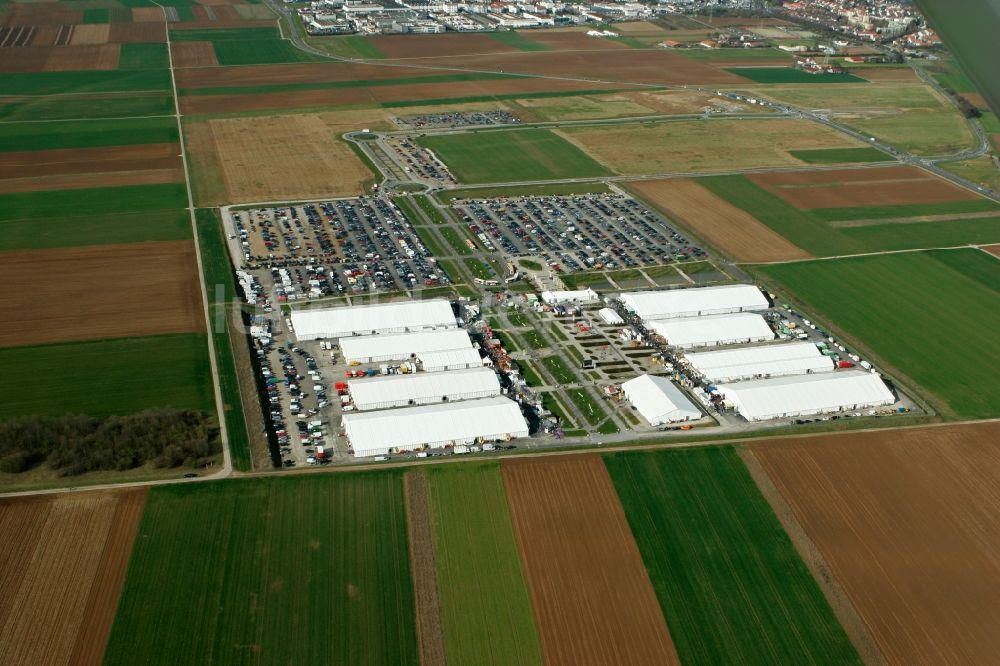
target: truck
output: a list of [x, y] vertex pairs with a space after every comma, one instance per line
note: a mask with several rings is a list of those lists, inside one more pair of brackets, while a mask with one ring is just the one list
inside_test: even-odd
[[464, 445], [456, 445], [453, 450], [454, 454], [466, 454], [470, 452], [469, 446]]
[[322, 462], [326, 460], [326, 454], [324, 446], [317, 446], [315, 452], [315, 457], [318, 461]]

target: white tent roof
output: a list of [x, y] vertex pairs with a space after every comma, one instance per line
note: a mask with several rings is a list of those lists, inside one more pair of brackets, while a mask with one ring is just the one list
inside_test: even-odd
[[580, 290], [544, 291], [541, 293], [541, 297], [544, 302], [550, 304], [557, 304], [567, 302], [588, 302], [600, 300], [598, 294], [590, 288]]
[[371, 378], [354, 379], [347, 382], [352, 397], [358, 410], [371, 409], [380, 403], [405, 402], [409, 400], [424, 402], [431, 400], [443, 401], [444, 396], [454, 400], [461, 400], [465, 396], [481, 397], [485, 393], [500, 395], [500, 384], [495, 372], [488, 368], [473, 368], [444, 372], [421, 373], [408, 375], [384, 375]]
[[404, 301], [392, 303], [305, 310], [293, 310], [290, 316], [298, 339], [337, 338], [354, 335], [365, 335], [374, 332], [416, 330], [443, 327], [456, 327], [456, 321], [449, 301], [442, 299], [421, 301]]
[[821, 354], [819, 349], [813, 344], [808, 342], [791, 342], [793, 343], [761, 345], [730, 350], [687, 353], [686, 357], [691, 366], [710, 381], [730, 381], [745, 378], [834, 371], [833, 360]]
[[446, 329], [410, 333], [347, 337], [340, 340], [340, 345], [345, 360], [365, 359], [369, 358], [404, 359], [409, 358], [411, 354], [419, 354], [423, 352], [449, 350], [473, 347], [471, 340], [465, 329]]
[[516, 435], [525, 436], [528, 432], [528, 427], [517, 404], [503, 396], [455, 403], [395, 409], [363, 413], [350, 413], [343, 416], [344, 428], [356, 455], [361, 456], [394, 447], [412, 449], [425, 444], [474, 439], [481, 436]]
[[644, 319], [661, 319], [753, 310], [766, 310], [769, 305], [768, 301], [759, 289], [752, 285], [737, 284], [706, 287], [685, 288], [661, 291], [629, 292], [621, 294], [620, 298], [629, 309]]
[[646, 374], [622, 383], [622, 389], [626, 396], [649, 423], [654, 426], [666, 422], [698, 419], [703, 415], [676, 385], [672, 383], [669, 378]]
[[470, 366], [483, 365], [482, 357], [476, 349], [469, 347], [468, 348], [437, 351], [431, 351], [418, 353], [417, 356], [426, 369], [444, 366]]
[[812, 414], [850, 408], [892, 404], [895, 398], [877, 374], [855, 370], [839, 372], [782, 377], [718, 385], [718, 390], [724, 395], [726, 402], [734, 406], [747, 420], [760, 420], [802, 414]]
[[774, 339], [775, 335], [762, 316], [752, 313], [736, 313], [732, 314], [647, 321], [647, 326], [665, 338], [669, 344], [676, 346], [710, 346], [715, 344], [746, 340], [755, 341]]
[[624, 319], [614, 310], [610, 308], [601, 308], [598, 313], [601, 318], [607, 323], [611, 325], [619, 325], [624, 323]]

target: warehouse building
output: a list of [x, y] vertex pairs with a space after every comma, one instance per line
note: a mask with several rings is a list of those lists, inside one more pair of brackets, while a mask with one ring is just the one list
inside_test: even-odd
[[829, 372], [834, 371], [834, 363], [832, 359], [822, 354], [815, 344], [808, 342], [794, 342], [785, 344], [762, 345], [737, 349], [690, 353], [685, 356], [692, 369], [710, 382], [730, 382], [749, 379]]
[[463, 329], [450, 329], [398, 334], [347, 337], [340, 340], [340, 346], [345, 361], [349, 363], [372, 363], [393, 360], [405, 360], [417, 355], [428, 352], [472, 348], [472, 342], [467, 332]]
[[644, 320], [664, 319], [767, 310], [770, 302], [759, 289], [752, 285], [738, 284], [706, 287], [686, 288], [661, 291], [631, 292], [621, 294], [620, 299], [629, 310]]
[[291, 318], [293, 328], [298, 340], [330, 339], [343, 338], [356, 335], [374, 335], [456, 327], [456, 320], [449, 301], [442, 299], [423, 301], [404, 301], [392, 303], [292, 311]]
[[645, 323], [650, 330], [660, 335], [671, 345], [682, 349], [757, 342], [772, 340], [776, 337], [767, 322], [760, 315], [752, 313], [737, 313], [732, 314], [647, 321]]
[[479, 351], [471, 347], [467, 348], [439, 351], [430, 351], [417, 354], [417, 358], [425, 372], [437, 372], [482, 367], [485, 361], [480, 355]]
[[578, 304], [593, 303], [598, 301], [599, 297], [597, 293], [588, 287], [587, 289], [577, 290], [545, 291], [541, 292], [541, 297], [544, 302], [551, 305], [568, 304]]
[[645, 374], [625, 382], [620, 386], [625, 396], [636, 408], [643, 417], [653, 426], [669, 423], [700, 419], [702, 415], [698, 408], [688, 399], [683, 392], [666, 377]]
[[506, 440], [529, 436], [529, 429], [518, 404], [504, 397], [495, 397], [478, 400], [343, 415], [344, 430], [354, 455], [360, 457], [387, 455], [394, 450], [409, 451], [489, 441]]
[[856, 370], [848, 370], [840, 372], [791, 376], [719, 385], [716, 390], [723, 396], [727, 406], [732, 407], [749, 421], [757, 421], [856, 410], [894, 404], [895, 398], [877, 374]]
[[362, 411], [467, 400], [499, 396], [502, 392], [496, 373], [491, 369], [481, 367], [450, 372], [423, 373], [406, 375], [385, 375], [347, 381], [348, 389], [357, 410]]

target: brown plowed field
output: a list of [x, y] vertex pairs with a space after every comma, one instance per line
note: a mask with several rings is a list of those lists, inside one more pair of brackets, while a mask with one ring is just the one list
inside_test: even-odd
[[415, 598], [417, 631], [421, 666], [444, 666], [446, 662], [441, 608], [437, 585], [436, 566], [433, 546], [432, 523], [428, 483], [425, 475], [420, 472], [409, 472], [404, 475], [404, 484], [406, 495], [407, 520]]
[[750, 447], [850, 598], [889, 663], [910, 666], [925, 664], [991, 664], [1000, 652], [1000, 478], [1000, 423], [975, 424], [826, 436], [753, 443]]
[[119, 170], [106, 172], [92, 171], [0, 179], [0, 193], [4, 194], [11, 193], [121, 186], [145, 185], [184, 182], [184, 171], [174, 158], [167, 158], [158, 163], [134, 162], [125, 161], [110, 163]]
[[69, 44], [73, 46], [86, 45], [96, 45], [108, 43], [111, 32], [111, 24], [80, 24], [74, 26]]
[[225, 67], [201, 70], [189, 70], [177, 73], [177, 84], [179, 88], [213, 88], [233, 86], [262, 86], [303, 83], [378, 80], [455, 74], [448, 70], [428, 69], [415, 70], [403, 68], [356, 64], [324, 63], [310, 64], [298, 64]]
[[32, 6], [20, 5], [9, 5], [4, 9], [9, 9], [0, 20], [3, 26], [33, 26], [52, 25], [75, 24], [82, 23], [84, 14], [82, 10], [71, 10], [52, 5], [46, 6], [49, 3]]
[[105, 70], [114, 70], [118, 68], [121, 47], [117, 44], [102, 44], [98, 45], [51, 47], [43, 71]]
[[[43, 70], [50, 54], [50, 49], [43, 47], [29, 47], [27, 48], [4, 48], [0, 60], [0, 72], [8, 73], [31, 72], [39, 72]], [[69, 47], [56, 47], [60, 49]]]
[[365, 104], [373, 103], [372, 97], [368, 88], [349, 88], [345, 89], [315, 90], [247, 95], [213, 95], [180, 97], [181, 113], [194, 114], [225, 113], [256, 110], [285, 110]]
[[747, 178], [800, 209], [852, 207], [945, 202], [977, 199], [978, 195], [921, 169], [907, 166], [871, 169], [848, 169], [833, 171], [825, 171], [755, 174]]
[[363, 193], [363, 183], [373, 175], [356, 155], [321, 118], [315, 115], [288, 115], [277, 117], [228, 118], [207, 121], [208, 131], [189, 134], [190, 152], [213, 154], [224, 185], [226, 202], [268, 201], [356, 195]]
[[239, 18], [233, 18], [231, 19], [222, 19], [171, 23], [170, 30], [196, 30], [207, 29], [232, 28], [275, 27], [275, 20], [246, 20]]
[[[745, 79], [708, 64], [665, 51], [622, 49], [603, 52], [599, 58], [581, 58], [579, 54], [571, 52], [535, 52], [462, 57], [460, 64], [453, 58], [420, 58], [419, 63], [446, 66], [458, 66], [481, 70], [587, 78], [608, 81], [659, 84], [746, 84]], [[591, 88], [605, 87], [598, 81], [592, 81]]]
[[174, 241], [6, 252], [0, 265], [0, 283], [5, 285], [0, 304], [11, 315], [0, 331], [0, 347], [68, 341], [205, 331], [205, 327], [194, 247], [192, 241]]
[[109, 40], [113, 42], [124, 43], [166, 42], [166, 32], [165, 23], [145, 22], [143, 23], [117, 23], [111, 24]]
[[172, 42], [170, 46], [172, 54], [174, 67], [178, 68], [189, 67], [210, 67], [218, 64], [213, 44], [207, 41], [195, 42]]
[[583, 51], [629, 49], [629, 46], [620, 41], [608, 39], [591, 37], [587, 36], [584, 31], [570, 32], [552, 32], [545, 29], [524, 34], [531, 40], [547, 46], [556, 51]]
[[[112, 163], [121, 160], [131, 161], [140, 160], [158, 160], [166, 158], [173, 158], [179, 162], [180, 144], [172, 143], [164, 144], [144, 144], [95, 148], [61, 149], [40, 151], [0, 152], [0, 177], [15, 177], [26, 173], [33, 175], [60, 173], [77, 173], [89, 169], [118, 170]], [[25, 171], [38, 167], [39, 171]]]
[[389, 59], [399, 59], [441, 56], [454, 56], [478, 54], [505, 53], [516, 52], [516, 48], [484, 34], [466, 33], [453, 33], [434, 35], [390, 35], [370, 37], [368, 41]]
[[617, 495], [601, 458], [594, 455], [504, 463], [502, 471], [515, 531], [537, 621], [545, 664], [575, 666], [618, 664], [674, 664], [679, 663], [665, 621]]
[[990, 246], [984, 246], [980, 248], [985, 251], [999, 258], [1000, 258], [1000, 245], [992, 245]]
[[0, 643], [3, 647], [2, 663], [9, 666], [36, 666], [40, 664], [100, 664], [123, 585], [129, 559], [147, 495], [145, 488], [125, 491], [76, 493], [34, 498], [15, 498], [0, 500], [0, 533], [5, 534], [0, 549], [0, 574], [2, 581], [0, 600]]
[[736, 261], [764, 262], [811, 258], [811, 254], [794, 245], [745, 211], [732, 205], [691, 179], [666, 179], [662, 180], [638, 181], [629, 184], [639, 195], [690, 229], [696, 234]]
[[373, 87], [368, 90], [377, 102], [406, 101], [516, 94], [528, 94], [561, 91], [590, 90], [597, 86], [603, 89], [611, 89], [626, 88], [621, 84], [597, 84], [586, 81], [560, 80], [540, 78], [517, 78], [489, 80], [426, 84], [412, 84]]
[[50, 46], [55, 45], [58, 36], [63, 28], [61, 25], [45, 25], [38, 26], [35, 35], [32, 40], [31, 46]]
[[164, 19], [163, 13], [161, 9], [157, 7], [141, 7], [131, 9], [133, 22], [143, 23], [144, 22], [162, 22]]

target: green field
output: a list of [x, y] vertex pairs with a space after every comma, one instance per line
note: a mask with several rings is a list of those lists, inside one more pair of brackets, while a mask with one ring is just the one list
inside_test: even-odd
[[218, 368], [218, 378], [227, 428], [233, 467], [241, 471], [250, 471], [252, 467], [250, 442], [236, 370], [233, 344], [247, 344], [245, 334], [240, 333], [232, 336], [233, 319], [239, 307], [229, 256], [225, 246], [222, 225], [215, 211], [210, 209], [200, 209], [196, 211], [199, 246], [203, 268], [203, 276], [209, 301], [209, 311], [212, 330], [212, 340]]
[[838, 334], [845, 332], [878, 357], [893, 371], [905, 376], [938, 398], [935, 402], [949, 417], [984, 418], [1000, 416], [1000, 403], [995, 399], [1000, 391], [1000, 348], [996, 344], [996, 331], [1000, 330], [1000, 261], [976, 249], [964, 249], [863, 257], [815, 262], [803, 262], [759, 267], [761, 273], [779, 283], [813, 315], [831, 325]]
[[855, 120], [850, 120], [844, 123], [896, 147], [920, 155], [946, 155], [973, 148], [977, 145], [976, 141], [963, 116], [952, 109], [945, 109], [937, 112], [916, 111], [882, 117], [863, 118]]
[[196, 29], [170, 30], [170, 40], [176, 42], [209, 41], [214, 43], [225, 41], [242, 41], [281, 40], [281, 35], [277, 27], [251, 27], [247, 28]]
[[530, 52], [535, 51], [547, 51], [552, 50], [549, 46], [531, 39], [527, 36], [517, 32], [510, 31], [508, 32], [489, 32], [489, 36], [497, 41], [522, 51]]
[[350, 58], [371, 59], [381, 59], [385, 57], [383, 53], [372, 44], [366, 37], [357, 35], [348, 35], [346, 36], [309, 37], [306, 40], [309, 45], [333, 54]]
[[[588, 423], [593, 426], [601, 423], [608, 417], [604, 410], [586, 390], [582, 388], [570, 388], [565, 390], [569, 394], [570, 398], [584, 416]], [[618, 432], [616, 426], [614, 432]]]
[[798, 159], [811, 164], [835, 164], [881, 162], [894, 161], [894, 158], [877, 149], [868, 147], [855, 148], [826, 149], [812, 150], [789, 150], [789, 154]]
[[178, 209], [136, 212], [52, 216], [44, 218], [43, 225], [35, 218], [0, 221], [0, 251], [49, 248], [159, 241], [187, 240], [191, 238], [190, 218], [187, 211]]
[[579, 380], [575, 374], [565, 363], [559, 356], [548, 356], [542, 359], [542, 363], [550, 372], [558, 383], [563, 385], [575, 383]]
[[17, 377], [17, 390], [7, 392], [0, 404], [0, 419], [29, 414], [62, 415], [75, 413], [96, 416], [133, 413], [151, 408], [169, 406], [181, 409], [215, 410], [205, 334], [178, 334], [172, 335], [6, 348], [0, 349], [0, 366], [12, 377]]
[[145, 144], [174, 143], [179, 141], [176, 120], [171, 117], [158, 118], [117, 119], [111, 120], [87, 120], [45, 123], [0, 123], [0, 152], [34, 151], [51, 149], [82, 148]]
[[866, 80], [852, 74], [811, 74], [801, 70], [790, 67], [731, 67], [724, 70], [758, 83], [771, 84], [803, 83], [816, 84], [859, 83], [867, 83]]
[[44, 95], [91, 92], [128, 91], [169, 91], [171, 87], [169, 71], [163, 70], [142, 70], [46, 72], [14, 73], [0, 74], [0, 95]]
[[449, 663], [505, 666], [512, 664], [527, 666], [542, 663], [540, 647], [527, 587], [522, 570], [498, 462], [457, 466], [439, 466], [428, 470], [435, 555], [446, 651]]
[[444, 227], [439, 230], [441, 234], [452, 248], [457, 255], [467, 256], [472, 254], [472, 249], [469, 248], [464, 239], [454, 227]]
[[835, 227], [824, 216], [843, 220], [848, 213], [855, 219], [871, 220], [908, 214], [924, 215], [968, 212], [967, 207], [991, 211], [995, 204], [976, 201], [906, 207], [891, 206], [849, 210], [812, 211], [800, 210], [740, 175], [699, 178], [697, 182], [724, 199], [743, 209], [796, 245], [818, 256], [830, 256], [878, 251], [946, 247], [975, 243], [1000, 242], [1000, 225], [997, 217], [962, 219], [901, 224], [893, 223]]
[[418, 660], [403, 491], [400, 475], [380, 472], [229, 481], [157, 487], [150, 492], [104, 661], [108, 664], [279, 664], [416, 664]]
[[0, 227], [5, 221], [64, 216], [67, 212], [74, 211], [84, 215], [135, 211], [178, 209], [187, 206], [187, 193], [184, 183], [167, 184], [18, 193], [0, 195]]
[[[173, 98], [168, 94], [136, 95], [125, 96], [40, 97], [6, 98], [0, 105], [0, 121], [24, 121], [61, 120], [95, 118], [133, 118], [139, 116], [161, 116], [174, 113]], [[49, 130], [58, 130], [53, 126], [49, 126]]]
[[810, 573], [733, 448], [726, 447], [644, 453], [621, 453], [604, 457], [662, 607], [680, 660], [685, 664], [861, 664], [859, 658]]
[[[697, 48], [672, 49], [671, 52], [694, 60], [720, 60], [732, 62], [738, 60], [756, 61], [769, 60], [791, 62], [792, 58], [789, 54], [774, 48], [756, 48], [752, 49], [740, 48], [717, 48], [713, 49]], [[738, 70], [736, 73], [741, 74]]]
[[128, 70], [168, 69], [169, 65], [166, 43], [123, 43], [120, 48], [119, 70]]
[[301, 50], [294, 46], [290, 41], [277, 39], [241, 40], [228, 40], [213, 41], [214, 50], [220, 66], [283, 63], [310, 62], [328, 62], [325, 58]]
[[466, 183], [513, 182], [531, 180], [549, 180], [610, 175], [609, 171], [573, 145], [550, 131], [541, 129], [520, 129], [522, 130], [495, 131], [426, 136], [419, 139], [421, 144], [433, 150], [449, 167], [456, 178]]

